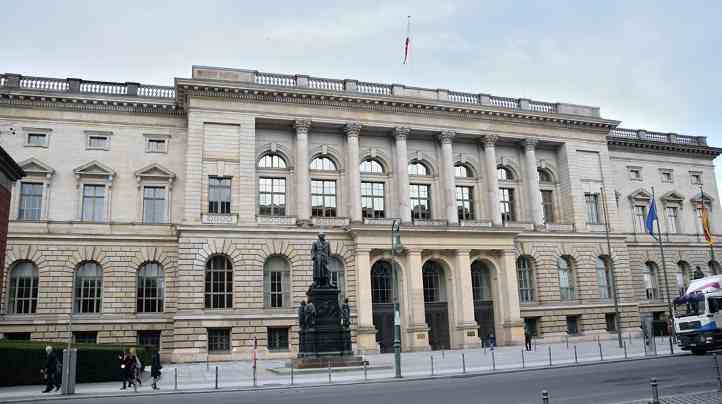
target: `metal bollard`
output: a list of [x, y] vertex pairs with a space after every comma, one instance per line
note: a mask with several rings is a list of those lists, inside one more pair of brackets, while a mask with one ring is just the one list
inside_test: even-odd
[[178, 367], [174, 368], [174, 390], [177, 390], [178, 388], [178, 371], [177, 373]]
[[601, 361], [605, 360], [603, 358], [602, 346], [601, 343], [598, 343], [600, 356], [600, 361]]
[[332, 382], [332, 376], [331, 363], [332, 362], [328, 361], [328, 381], [330, 385]]
[[569, 347], [569, 336], [568, 333], [565, 337], [566, 345], [566, 349], [570, 348]]
[[465, 374], [466, 372], [465, 356], [463, 352], [462, 352], [461, 356], [462, 362], [462, 373]]
[[258, 386], [257, 385], [257, 372], [255, 364], [252, 368], [252, 382], [254, 387]]
[[218, 375], [219, 369], [217, 365], [215, 368], [215, 389], [218, 389]]
[[552, 367], [552, 357], [551, 346], [549, 346], [548, 349], [549, 362], [549, 366]]
[[495, 371], [496, 369], [495, 359], [495, 355], [494, 351], [491, 351], [492, 365], [492, 371]]
[[652, 378], [650, 383], [651, 387], [652, 395], [652, 400], [649, 404], [660, 404], [659, 398], [658, 385], [656, 378]]
[[433, 354], [431, 357], [430, 355], [431, 372], [431, 376], [434, 376], [434, 361]]
[[525, 367], [525, 358], [524, 349], [521, 350], [522, 365], [522, 369], [526, 368]]
[[626, 341], [623, 341], [624, 357], [626, 359], [628, 359], [627, 345]]
[[290, 369], [290, 385], [293, 385], [294, 383], [294, 369], [293, 364]]
[[577, 347], [578, 346], [574, 345], [574, 358], [575, 364], [578, 364], [578, 358]]
[[442, 357], [443, 360], [445, 357], [445, 351], [443, 350], [441, 351]]
[[717, 352], [713, 354], [714, 359], [716, 372], [718, 383], [719, 386], [718, 391], [722, 392], [722, 378], [720, 374], [720, 369], [718, 361]]
[[542, 392], [542, 403], [545, 404], [549, 404], [549, 395], [548, 391], [544, 390]]
[[363, 364], [364, 376], [364, 381], [366, 381], [368, 380], [367, 375], [367, 361], [364, 360]]

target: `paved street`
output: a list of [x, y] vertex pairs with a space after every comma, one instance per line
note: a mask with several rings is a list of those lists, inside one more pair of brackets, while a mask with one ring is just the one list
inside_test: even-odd
[[[646, 399], [650, 398], [649, 379], [654, 376], [658, 379], [662, 396], [714, 390], [716, 385], [712, 356], [708, 355], [703, 357], [685, 356], [663, 358], [641, 361], [610, 363], [568, 368], [539, 370], [505, 374], [493, 374], [396, 382], [391, 382], [251, 391], [166, 394], [133, 398], [116, 393], [116, 397], [94, 398], [65, 401], [89, 404], [96, 403], [123, 403], [129, 400], [167, 404], [195, 403], [202, 400], [217, 403], [280, 403], [292, 400], [294, 404], [340, 402], [347, 404], [405, 402], [417, 404], [488, 403], [541, 403], [540, 393], [544, 388], [551, 393], [550, 403], [620, 403]], [[709, 403], [710, 401], [678, 401], [674, 403]]]

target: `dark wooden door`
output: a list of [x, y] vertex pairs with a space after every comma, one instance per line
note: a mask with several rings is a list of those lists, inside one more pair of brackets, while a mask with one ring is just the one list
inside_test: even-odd
[[490, 334], [495, 334], [494, 325], [493, 301], [480, 301], [474, 300], [474, 310], [475, 320], [479, 326], [478, 331], [478, 337], [484, 342]]
[[376, 340], [379, 345], [381, 353], [386, 353], [393, 352], [394, 319], [393, 303], [374, 303], [372, 307], [373, 315], [373, 323], [377, 331], [376, 336]]
[[426, 322], [430, 329], [429, 332], [429, 344], [432, 350], [450, 349], [448, 317], [448, 304], [445, 302], [427, 302], [425, 305], [425, 316]]

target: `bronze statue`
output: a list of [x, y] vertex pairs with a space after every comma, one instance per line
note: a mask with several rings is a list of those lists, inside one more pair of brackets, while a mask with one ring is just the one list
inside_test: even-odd
[[312, 246], [311, 252], [313, 264], [313, 283], [315, 287], [324, 287], [329, 286], [329, 281], [328, 260], [330, 253], [330, 245], [325, 239], [325, 235], [322, 231], [318, 236], [318, 240], [315, 241]]
[[700, 266], [696, 266], [696, 269], [694, 273], [693, 274], [693, 278], [695, 279], [699, 279], [704, 278], [704, 274], [701, 269]]
[[305, 315], [304, 322], [305, 328], [310, 329], [315, 328], [316, 322], [316, 310], [314, 305], [312, 302], [308, 302], [305, 306]]
[[345, 328], [349, 328], [350, 326], [350, 307], [348, 303], [348, 298], [345, 298], [343, 303], [341, 307], [342, 320], [342, 324]]
[[298, 309], [298, 316], [299, 326], [302, 331], [306, 328], [305, 315], [305, 311], [306, 301], [302, 300]]

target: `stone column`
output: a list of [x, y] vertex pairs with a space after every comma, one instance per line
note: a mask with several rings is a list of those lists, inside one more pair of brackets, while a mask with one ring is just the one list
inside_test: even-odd
[[345, 131], [347, 135], [348, 149], [348, 166], [347, 171], [348, 175], [350, 206], [350, 218], [351, 222], [359, 222], [362, 220], [361, 207], [359, 153], [359, 135], [362, 124], [356, 123], [350, 123], [345, 126]]
[[454, 166], [452, 143], [455, 132], [451, 131], [444, 131], [439, 136], [442, 148], [442, 161], [444, 178], [443, 190], [444, 188], [446, 207], [446, 218], [448, 224], [457, 224], [459, 223], [457, 206], [456, 205], [455, 173]]
[[523, 323], [521, 319], [516, 268], [516, 258], [514, 250], [506, 250], [502, 252], [500, 261], [501, 265], [497, 269], [495, 284], [496, 289], [494, 306], [495, 308], [495, 328], [497, 343], [506, 345], [515, 344], [521, 344], [523, 341]]
[[311, 120], [295, 120], [294, 126], [296, 130], [296, 158], [295, 165], [297, 206], [298, 210], [297, 215], [298, 222], [301, 224], [309, 224], [311, 215], [310, 202], [310, 188], [309, 171], [308, 152], [308, 132], [311, 125]]
[[408, 302], [407, 311], [408, 325], [406, 331], [408, 335], [408, 351], [426, 351], [430, 349], [428, 341], [428, 328], [425, 318], [425, 306], [423, 292], [423, 284], [421, 250], [416, 251], [410, 251], [407, 256], [405, 279], [407, 279], [407, 288], [405, 292], [407, 295], [406, 301]]
[[530, 218], [535, 226], [543, 226], [544, 223], [541, 202], [541, 197], [538, 179], [537, 176], [537, 168], [535, 152], [535, 146], [537, 142], [537, 139], [530, 138], [524, 140], [523, 144], [525, 148], [525, 163], [527, 188], [529, 196], [529, 206]]
[[498, 138], [496, 135], [486, 135], [481, 139], [484, 145], [487, 185], [487, 202], [489, 209], [489, 218], [494, 226], [502, 226], [501, 216], [499, 208], [498, 193], [497, 166], [495, 148], [495, 144]]
[[356, 248], [356, 254], [357, 288], [357, 308], [356, 306], [358, 324], [357, 325], [357, 350], [362, 353], [377, 352], [376, 331], [373, 323], [371, 287], [370, 270], [370, 251]]
[[411, 223], [411, 211], [409, 195], [408, 157], [406, 138], [410, 132], [409, 128], [400, 127], [395, 129], [394, 133], [396, 141], [396, 162], [398, 187], [399, 213], [402, 223]]
[[470, 250], [457, 250], [454, 263], [455, 267], [454, 272], [454, 302], [456, 318], [455, 330], [458, 334], [458, 338], [456, 338], [456, 344], [458, 348], [478, 348], [480, 345], [480, 340], [477, 335], [478, 327], [474, 315], [474, 306], [471, 273]]

